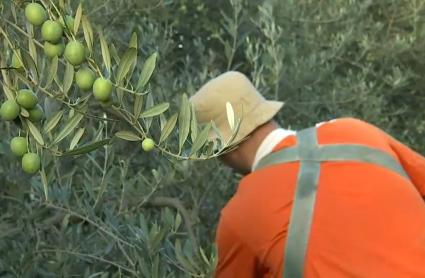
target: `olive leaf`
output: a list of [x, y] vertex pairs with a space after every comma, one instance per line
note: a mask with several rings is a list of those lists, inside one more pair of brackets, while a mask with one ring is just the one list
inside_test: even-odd
[[109, 143], [110, 141], [110, 139], [103, 139], [103, 140], [90, 143], [80, 147], [73, 150], [68, 151], [63, 153], [62, 156], [70, 156], [83, 154], [88, 153], [97, 149]]
[[74, 22], [74, 28], [73, 33], [76, 34], [77, 34], [80, 24], [82, 17], [82, 11], [83, 13], [82, 7], [82, 3], [80, 3], [77, 8], [75, 17]]
[[73, 83], [74, 77], [74, 68], [71, 64], [67, 62], [65, 71], [64, 75], [63, 86], [63, 92], [66, 96]]
[[143, 107], [143, 95], [135, 95], [135, 98], [133, 108], [133, 112], [134, 116], [136, 119], [139, 118], [140, 115]]
[[190, 151], [190, 156], [194, 154], [199, 150], [200, 150], [207, 140], [211, 129], [212, 125], [211, 123], [208, 123], [202, 130], [196, 138], [192, 146], [191, 153]]
[[172, 115], [165, 124], [163, 130], [162, 128], [161, 135], [159, 140], [159, 144], [160, 143], [166, 140], [170, 135], [176, 125], [178, 117], [178, 114], [176, 113]]
[[43, 132], [46, 133], [50, 132], [52, 130], [56, 127], [63, 115], [63, 110], [62, 110], [60, 111], [59, 111], [47, 122], [43, 128]]
[[81, 138], [83, 135], [85, 131], [85, 128], [79, 128], [77, 132], [75, 134], [72, 140], [71, 140], [69, 149], [72, 150], [73, 150], [78, 143], [81, 139]]
[[142, 139], [139, 136], [134, 133], [130, 131], [120, 131], [115, 133], [115, 136], [121, 139], [129, 141], [139, 141]]
[[230, 102], [226, 102], [226, 105], [227, 119], [231, 130], [235, 129], [234, 128], [235, 122], [234, 111], [232, 106]]
[[111, 68], [111, 59], [109, 50], [108, 45], [102, 31], [99, 32], [99, 37], [101, 45], [101, 50], [104, 63], [105, 66], [107, 71], [110, 72]]
[[84, 115], [80, 113], [78, 113], [75, 115], [70, 119], [68, 121], [63, 128], [59, 133], [55, 139], [54, 138], [53, 144], [57, 144], [58, 143], [71, 133], [77, 126], [84, 117]]
[[37, 84], [39, 80], [39, 74], [36, 63], [35, 62], [31, 56], [25, 51], [21, 51], [21, 55], [25, 68], [32, 74], [34, 83], [36, 83]]
[[129, 43], [129, 48], [133, 48], [137, 49], [138, 47], [138, 37], [136, 32], [133, 32]]
[[136, 91], [140, 91], [141, 90], [146, 86], [150, 79], [154, 71], [158, 54], [157, 51], [149, 56], [144, 65], [141, 72], [138, 83], [136, 87]]
[[93, 50], [93, 39], [94, 41], [93, 29], [90, 22], [86, 16], [84, 14], [82, 17], [82, 24], [84, 36], [87, 46], [90, 52], [94, 51]]
[[39, 60], [37, 58], [37, 50], [35, 45], [34, 40], [33, 38], [29, 38], [28, 43], [29, 43], [28, 47], [29, 45], [29, 51], [30, 55], [34, 61], [35, 61]]
[[43, 185], [43, 188], [45, 196], [45, 199], [47, 202], [48, 198], [48, 182], [44, 167], [42, 167], [40, 172], [41, 176], [41, 180]]
[[132, 66], [136, 62], [137, 58], [137, 50], [134, 48], [129, 48], [125, 53], [121, 59], [118, 67], [117, 74], [117, 83], [120, 84], [125, 77], [130, 73], [130, 77], [131, 75], [130, 70]]
[[164, 102], [151, 107], [143, 112], [140, 116], [141, 118], [145, 118], [157, 116], [163, 113], [168, 110], [170, 105], [168, 102]]
[[187, 95], [183, 93], [180, 106], [179, 119], [179, 154], [189, 134], [190, 129], [191, 109], [188, 99]]
[[31, 134], [37, 142], [38, 144], [43, 146], [44, 145], [44, 141], [42, 136], [40, 132], [36, 126], [30, 121], [27, 119], [26, 118], [26, 123], [28, 127]]
[[56, 56], [52, 58], [49, 69], [48, 74], [46, 80], [46, 82], [45, 87], [46, 87], [50, 86], [53, 81], [56, 77], [57, 75], [58, 65], [58, 60], [59, 62], [58, 56]]
[[[154, 104], [154, 101], [151, 93], [149, 94], [148, 94], [146, 102], [145, 110], [149, 110]], [[145, 122], [146, 130], [149, 131], [149, 130], [153, 119], [150, 117], [148, 118], [143, 118], [144, 124]]]
[[192, 118], [191, 121], [191, 139], [192, 143], [194, 142], [196, 137], [197, 137], [198, 133], [198, 124], [196, 115], [194, 105], [191, 105]]

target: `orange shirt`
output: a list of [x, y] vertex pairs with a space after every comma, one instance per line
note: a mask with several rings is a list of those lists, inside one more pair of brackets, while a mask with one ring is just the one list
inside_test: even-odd
[[[410, 181], [387, 169], [374, 165], [358, 162], [322, 162], [313, 220], [304, 267], [305, 277], [376, 277], [425, 278], [425, 201], [425, 158], [421, 156], [372, 125], [355, 119], [340, 119], [320, 126], [317, 131], [319, 144], [360, 144], [376, 148], [388, 153], [398, 160], [410, 177]], [[219, 260], [215, 276], [219, 278], [236, 277], [246, 278], [255, 277], [282, 277], [284, 248], [300, 162], [292, 162], [263, 168], [246, 176], [241, 180], [237, 192], [222, 211], [217, 233], [217, 243]], [[296, 136], [289, 136], [277, 145], [273, 151], [296, 145]]]

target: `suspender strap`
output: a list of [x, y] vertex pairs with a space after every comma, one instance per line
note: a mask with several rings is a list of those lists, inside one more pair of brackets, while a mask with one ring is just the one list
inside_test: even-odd
[[293, 205], [289, 224], [287, 240], [285, 246], [285, 256], [283, 277], [288, 278], [299, 278], [303, 277], [304, 264], [314, 211], [315, 199], [316, 199], [318, 182], [320, 174], [320, 166], [321, 162], [353, 161], [358, 162], [368, 163], [388, 169], [408, 179], [408, 177], [403, 168], [392, 156], [385, 152], [371, 147], [361, 145], [351, 144], [319, 145], [317, 139], [316, 128], [313, 127], [297, 133], [297, 144], [295, 147], [287, 148], [264, 157], [257, 165], [256, 170], [269, 166], [278, 164], [294, 162], [300, 162], [300, 167]]
[[[303, 277], [304, 262], [313, 214], [319, 175], [320, 173], [320, 162], [310, 160], [308, 161], [301, 161], [294, 201], [290, 219], [288, 234], [285, 250], [284, 272], [283, 277], [290, 278]], [[317, 141], [315, 129], [308, 129], [298, 134], [298, 143], [297, 154], [301, 157], [313, 155], [314, 151], [317, 147]]]

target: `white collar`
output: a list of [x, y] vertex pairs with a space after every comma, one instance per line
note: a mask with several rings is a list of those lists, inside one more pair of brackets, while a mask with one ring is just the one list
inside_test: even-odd
[[[275, 146], [288, 136], [296, 134], [296, 131], [284, 129], [283, 128], [279, 128], [274, 130], [269, 134], [266, 137], [263, 141], [260, 146], [257, 150], [255, 158], [250, 171], [254, 171], [256, 167], [260, 160], [272, 152]], [[334, 119], [327, 122], [321, 122], [316, 124], [315, 126], [318, 127], [326, 123], [328, 123], [336, 121], [336, 119]]]
[[295, 134], [296, 132], [294, 131], [281, 128], [278, 128], [269, 133], [263, 141], [257, 150], [255, 158], [251, 168], [253, 172], [259, 161], [267, 155], [272, 152], [273, 148], [286, 137]]

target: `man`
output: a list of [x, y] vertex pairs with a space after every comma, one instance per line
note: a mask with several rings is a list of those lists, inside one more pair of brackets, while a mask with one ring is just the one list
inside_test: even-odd
[[[235, 139], [239, 143], [237, 148], [221, 157], [225, 164], [246, 175], [241, 181], [236, 193], [222, 211], [217, 233], [218, 263], [215, 276], [220, 278], [279, 277], [291, 278], [306, 277], [398, 277], [425, 277], [425, 159], [378, 128], [362, 121], [350, 118], [338, 119], [298, 132], [280, 128], [273, 118], [284, 103], [265, 100], [243, 74], [236, 72], [227, 72], [208, 82], [191, 98], [200, 123], [215, 122], [224, 140], [228, 140], [232, 134], [226, 116], [226, 102], [231, 103], [237, 117], [242, 117], [241, 127]], [[209, 136], [213, 139], [218, 136], [213, 133]]]

